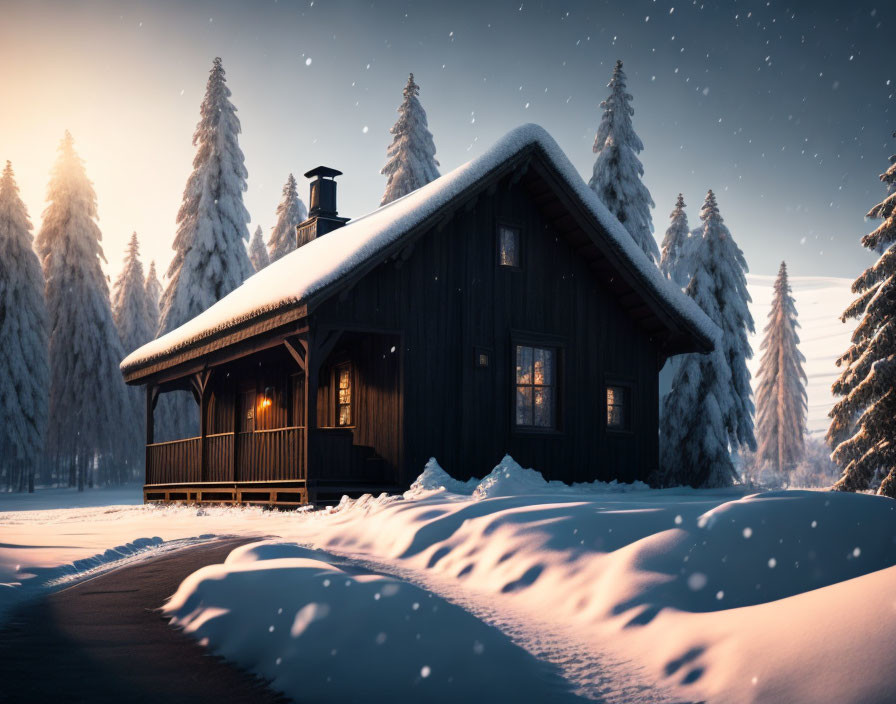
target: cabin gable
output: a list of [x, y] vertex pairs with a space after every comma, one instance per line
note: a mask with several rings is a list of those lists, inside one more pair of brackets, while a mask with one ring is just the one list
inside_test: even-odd
[[[534, 466], [550, 478], [571, 481], [644, 479], [656, 463], [657, 344], [620, 304], [610, 281], [592, 268], [565, 232], [556, 226], [533, 199], [527, 184], [509, 176], [483, 192], [471, 207], [457, 209], [451, 218], [419, 235], [403, 258], [383, 260], [343, 293], [320, 304], [315, 313], [319, 325], [339, 330], [400, 330], [403, 410], [400, 429], [404, 454], [398, 482], [407, 484], [432, 455], [455, 477], [483, 475], [507, 452], [525, 466]], [[552, 394], [556, 404], [551, 428], [521, 427], [515, 422], [516, 346], [551, 350], [556, 360]], [[611, 383], [626, 389], [630, 419], [624, 431], [606, 429], [606, 386]], [[500, 265], [499, 230], [503, 225], [519, 232], [519, 266]], [[396, 420], [372, 414], [357, 422], [373, 427]]]

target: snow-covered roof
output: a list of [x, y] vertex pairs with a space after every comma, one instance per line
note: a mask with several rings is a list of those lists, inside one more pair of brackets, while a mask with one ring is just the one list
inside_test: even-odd
[[665, 277], [587, 185], [555, 141], [542, 127], [528, 123], [509, 132], [483, 154], [413, 192], [300, 247], [249, 278], [237, 289], [185, 324], [132, 352], [120, 363], [123, 371], [134, 370], [267, 314], [301, 304], [326, 287], [372, 259], [404, 235], [521, 151], [532, 146], [538, 146], [570, 188], [607, 232], [614, 246], [634, 267], [644, 282], [673, 313], [706, 341], [715, 341], [719, 330], [696, 304]]

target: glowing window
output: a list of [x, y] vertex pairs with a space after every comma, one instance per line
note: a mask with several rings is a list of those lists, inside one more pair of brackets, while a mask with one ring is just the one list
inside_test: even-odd
[[517, 427], [526, 427], [550, 429], [556, 427], [556, 349], [516, 345], [516, 372], [515, 423]]
[[607, 386], [606, 393], [607, 419], [607, 428], [613, 430], [628, 430], [628, 392], [626, 388], [621, 386]]
[[352, 425], [352, 414], [351, 405], [352, 399], [351, 376], [351, 369], [349, 365], [343, 365], [336, 368], [337, 389], [336, 408], [336, 417], [338, 426], [348, 426]]

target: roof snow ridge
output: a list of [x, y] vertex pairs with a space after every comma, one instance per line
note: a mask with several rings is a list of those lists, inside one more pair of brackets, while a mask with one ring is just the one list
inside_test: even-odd
[[720, 332], [696, 304], [665, 278], [625, 229], [588, 186], [549, 133], [540, 125], [527, 123], [510, 131], [482, 154], [416, 190], [350, 221], [344, 226], [291, 252], [264, 269], [246, 279], [242, 285], [187, 323], [131, 353], [121, 363], [122, 371], [130, 372], [210, 338], [229, 332], [251, 319], [307, 301], [363, 265], [373, 260], [410, 230], [427, 221], [485, 177], [499, 169], [528, 148], [536, 147], [609, 236], [610, 243], [664, 306], [705, 340], [715, 342]]

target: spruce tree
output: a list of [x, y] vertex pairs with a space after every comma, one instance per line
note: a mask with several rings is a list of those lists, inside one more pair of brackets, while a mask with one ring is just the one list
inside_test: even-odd
[[662, 243], [660, 267], [664, 274], [681, 288], [685, 288], [688, 282], [689, 275], [687, 258], [690, 234], [688, 222], [683, 195], [679, 193], [675, 207], [670, 216], [670, 224], [666, 232]]
[[611, 212], [619, 220], [650, 259], [656, 263], [660, 258], [659, 251], [653, 235], [653, 226], [650, 210], [655, 204], [642, 180], [644, 169], [637, 155], [643, 150], [644, 145], [634, 130], [632, 123], [633, 109], [630, 104], [634, 96], [626, 92], [626, 78], [621, 61], [617, 61], [609, 84], [610, 94], [599, 106], [604, 110], [592, 149], [597, 156], [589, 185]]
[[122, 419], [127, 418], [128, 400], [118, 365], [124, 355], [112, 316], [107, 279], [102, 269], [101, 233], [97, 224], [96, 196], [70, 134], [65, 133], [48, 187], [48, 203], [36, 243], [46, 281], [46, 296], [49, 319], [50, 398], [47, 443], [51, 459], [58, 468], [67, 468], [70, 482], [82, 490], [90, 478], [90, 469], [98, 464], [103, 479], [121, 480], [119, 459], [130, 450], [131, 430], [122, 426]]
[[807, 410], [806, 377], [802, 364], [806, 361], [799, 348], [797, 312], [788, 280], [786, 263], [782, 262], [775, 282], [772, 306], [764, 332], [765, 336], [760, 348], [763, 352], [757, 376], [756, 407], [756, 432], [758, 443], [756, 457], [759, 462], [770, 464], [776, 472], [790, 472], [803, 457]]
[[44, 279], [39, 261], [32, 247], [32, 226], [17, 186], [11, 164], [7, 161], [0, 182], [0, 313], [0, 465], [12, 489], [33, 492], [35, 469], [43, 453], [47, 423], [49, 372], [47, 353], [47, 314], [44, 289]]
[[[249, 215], [243, 203], [247, 174], [238, 140], [241, 129], [220, 58], [215, 58], [200, 111], [200, 119], [193, 137], [196, 153], [177, 217], [177, 230], [173, 246], [175, 254], [168, 270], [169, 282], [162, 299], [159, 334], [170, 332], [202, 312], [239, 286], [254, 272], [246, 250]], [[159, 432], [162, 438], [171, 439], [196, 434], [198, 430], [198, 410], [190, 392], [170, 392], [159, 400]]]
[[[113, 287], [112, 302], [113, 317], [125, 355], [132, 352], [155, 337], [151, 309], [146, 289], [142, 263], [139, 258], [139, 242], [135, 231], [129, 242], [123, 268]], [[141, 474], [145, 456], [140, 438], [145, 424], [145, 396], [141, 387], [126, 387], [129, 404], [129, 416], [122, 419], [123, 430], [132, 436], [126, 452], [120, 460], [127, 465], [129, 478], [136, 479]]]
[[865, 216], [884, 221], [862, 239], [863, 246], [881, 256], [855, 280], [851, 289], [858, 297], [843, 313], [841, 320], [858, 318], [859, 322], [851, 338], [851, 346], [836, 362], [843, 372], [832, 388], [834, 394], [842, 397], [830, 411], [831, 423], [826, 439], [834, 450], [832, 457], [842, 469], [842, 476], [833, 488], [843, 491], [859, 491], [871, 488], [876, 477], [883, 478], [877, 492], [896, 499], [896, 245], [896, 156], [890, 156], [891, 165], [881, 177], [888, 195]]
[[747, 340], [747, 331], [753, 332], [753, 322], [747, 306], [750, 300], [745, 281], [746, 262], [720, 215], [714, 194], [710, 190], [700, 214], [703, 226], [699, 240], [694, 243], [690, 260], [691, 276], [686, 292], [719, 328], [721, 333], [713, 352], [707, 355], [691, 354], [682, 357], [674, 377], [671, 390], [664, 400], [661, 424], [662, 442], [661, 466], [655, 478], [656, 483], [663, 485], [688, 484], [695, 486], [727, 486], [737, 477], [728, 450], [745, 446], [752, 450], [756, 448], [752, 425], [753, 408], [746, 360], [753, 355]]
[[251, 240], [249, 248], [249, 257], [255, 271], [258, 272], [270, 264], [270, 262], [263, 238], [263, 234], [261, 226], [257, 226], [256, 230]]
[[143, 272], [143, 266], [139, 258], [139, 244], [136, 232], [134, 232], [129, 242], [123, 268], [113, 287], [112, 302], [113, 315], [125, 355], [132, 352], [155, 337], [155, 331], [152, 326], [151, 311], [148, 299]]
[[435, 158], [436, 150], [432, 134], [429, 132], [426, 113], [418, 99], [419, 87], [414, 81], [412, 72], [403, 91], [404, 100], [398, 110], [399, 118], [390, 131], [394, 138], [387, 150], [387, 161], [380, 173], [388, 178], [381, 205], [389, 203], [409, 193], [434, 180], [440, 176], [438, 169], [439, 163]]
[[[305, 205], [298, 196], [296, 180], [290, 173], [282, 191], [282, 199], [277, 208], [276, 212], [277, 220], [268, 243], [268, 251], [271, 263], [297, 248], [296, 234], [296, 227], [307, 218], [307, 211]], [[299, 247], [305, 243], [298, 243]]]
[[160, 304], [162, 292], [162, 287], [157, 275], [154, 259], [150, 264], [149, 270], [145, 282], [145, 291], [148, 309], [148, 315], [152, 332], [152, 338], [156, 337], [158, 333], [160, 313]]

